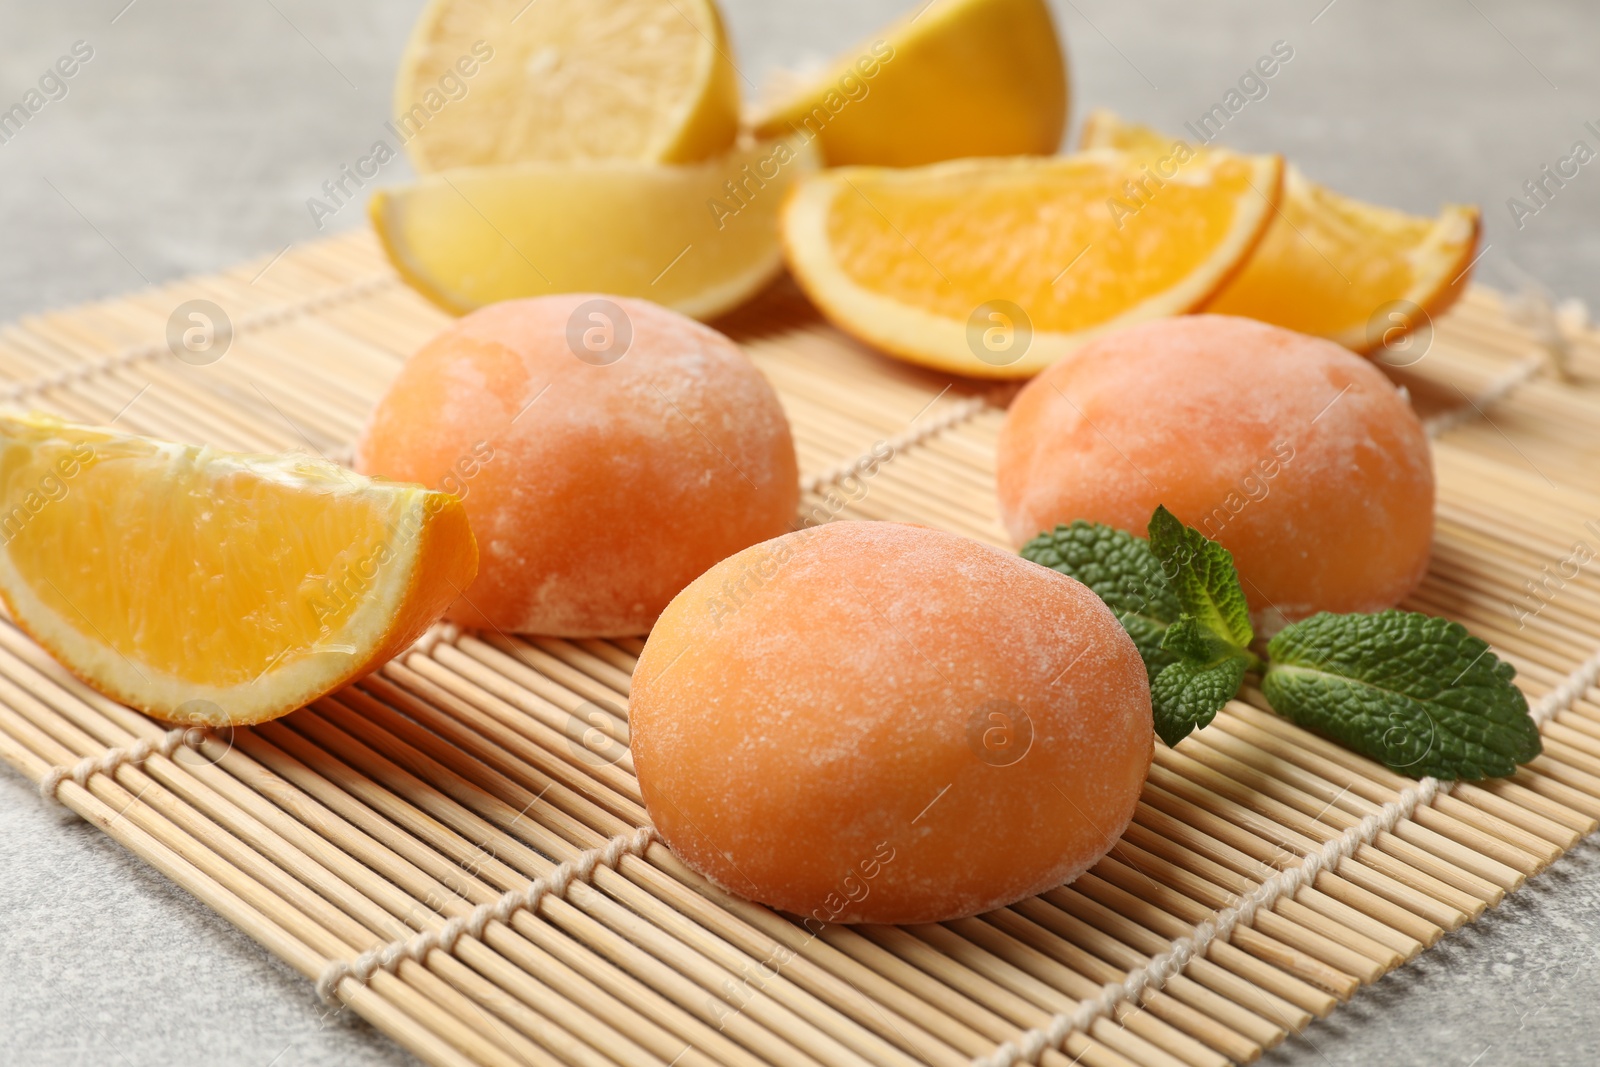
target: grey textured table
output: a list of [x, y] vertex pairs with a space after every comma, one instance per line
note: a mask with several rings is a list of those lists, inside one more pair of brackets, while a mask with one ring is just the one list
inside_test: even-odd
[[[171, 0], [3, 0], [0, 4], [0, 109], [8, 107], [80, 39], [94, 54], [18, 136], [0, 145], [0, 318], [68, 304], [273, 252], [318, 234], [304, 201], [370, 145], [385, 117], [393, 66], [418, 2], [239, 0], [225, 5]], [[1268, 4], [1058, 0], [1073, 69], [1074, 116], [1097, 104], [1174, 128], [1206, 111], [1275, 40], [1292, 46], [1295, 58], [1229, 124], [1222, 141], [1241, 148], [1281, 150], [1336, 189], [1423, 213], [1445, 200], [1482, 202], [1488, 226], [1480, 279], [1513, 289], [1540, 278], [1553, 293], [1600, 301], [1600, 161], [1586, 166], [1519, 228], [1505, 202], [1581, 139], [1600, 149], [1600, 65], [1600, 8], [1578, 1], [1516, 5], [1507, 0], [1297, 0]], [[48, 811], [20, 776], [0, 773], [0, 1065], [246, 1065], [253, 1067], [409, 1063], [407, 1055], [348, 1014], [326, 1019], [308, 984], [100, 833]], [[1433, 1064], [1484, 1067], [1552, 1061], [1600, 1063], [1600, 847], [1587, 842], [1500, 907], [1267, 1057], [1276, 1065]], [[903, 5], [895, 0], [723, 0], [741, 69], [753, 86], [775, 65], [801, 66], [869, 34]], [[329, 229], [362, 224], [358, 210], [328, 220]]]

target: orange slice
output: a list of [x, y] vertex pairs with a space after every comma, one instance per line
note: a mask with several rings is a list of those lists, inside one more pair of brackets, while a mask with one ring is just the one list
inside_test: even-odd
[[[1448, 309], [1465, 290], [1482, 224], [1477, 206], [1446, 204], [1435, 218], [1417, 217], [1342, 196], [1312, 182], [1293, 166], [1288, 166], [1281, 210], [1245, 268], [1203, 308], [1208, 312], [1245, 316], [1332, 339], [1362, 354], [1389, 344]], [[1082, 136], [1083, 148], [1118, 148], [1148, 157], [1170, 151], [1177, 139], [1122, 120], [1108, 111], [1096, 111], [1087, 118]]]
[[796, 89], [753, 119], [757, 136], [816, 138], [828, 165], [911, 166], [964, 157], [1055, 153], [1063, 135], [1069, 97], [1065, 63], [1049, 5], [1043, 0], [921, 0], [896, 23], [836, 60], [822, 75], [804, 80], [791, 76]]
[[210, 726], [251, 724], [280, 716], [373, 670], [417, 639], [477, 573], [477, 548], [457, 497], [411, 485], [379, 482], [301, 455], [246, 455], [176, 444], [31, 415], [0, 417], [0, 595], [17, 623], [72, 672], [102, 693], [168, 721]]
[[1142, 158], [1106, 150], [1065, 157], [961, 160], [916, 169], [840, 168], [802, 179], [785, 205], [781, 221], [786, 258], [799, 284], [834, 323], [854, 336], [906, 360], [961, 374], [993, 378], [1028, 377], [1089, 339], [1127, 324], [1192, 311], [1214, 294], [1248, 256], [1269, 223], [1281, 188], [1282, 160], [1211, 151], [1188, 158], [1168, 179], [1154, 178]]

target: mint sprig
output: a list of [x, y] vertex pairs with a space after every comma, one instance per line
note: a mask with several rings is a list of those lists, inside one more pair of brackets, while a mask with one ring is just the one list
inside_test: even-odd
[[1251, 670], [1263, 670], [1262, 690], [1273, 710], [1401, 773], [1445, 779], [1476, 779], [1509, 775], [1541, 751], [1539, 732], [1514, 681], [1515, 670], [1457, 622], [1398, 610], [1373, 614], [1320, 614], [1286, 627], [1268, 643], [1266, 664], [1248, 649], [1253, 639], [1248, 608], [1230, 553], [1160, 507], [1150, 519], [1148, 542], [1112, 527], [1080, 521], [1041, 534], [1022, 548], [1023, 556], [1082, 581], [1108, 604], [1135, 642], [1149, 673], [1156, 731], [1169, 746], [1211, 722]]
[[1451, 620], [1393, 610], [1375, 614], [1320, 614], [1285, 628], [1269, 642], [1270, 665], [1262, 681], [1263, 693], [1276, 713], [1328, 736], [1405, 774], [1446, 779], [1476, 779], [1514, 775], [1517, 765], [1541, 754], [1540, 731], [1528, 714], [1526, 699], [1513, 683], [1515, 668], [1494, 656], [1487, 644]]
[[1248, 611], [1229, 552], [1183, 524], [1162, 507], [1151, 518], [1148, 542], [1113, 527], [1079, 521], [1041, 534], [1021, 548], [1022, 556], [1082, 581], [1113, 610], [1141, 653], [1150, 681], [1156, 731], [1168, 745], [1175, 745], [1195, 729], [1210, 723], [1219, 709], [1235, 695], [1245, 673], [1259, 662], [1247, 647], [1253, 638]]

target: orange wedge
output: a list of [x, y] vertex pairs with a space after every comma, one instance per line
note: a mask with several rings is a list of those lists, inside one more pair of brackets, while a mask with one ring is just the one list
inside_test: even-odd
[[[1249, 317], [1334, 340], [1358, 352], [1367, 353], [1395, 341], [1449, 308], [1465, 289], [1482, 227], [1478, 207], [1446, 204], [1435, 218], [1418, 217], [1348, 198], [1309, 181], [1294, 166], [1288, 166], [1281, 210], [1245, 268], [1204, 307], [1204, 311]], [[1177, 139], [1122, 120], [1108, 111], [1096, 111], [1087, 118], [1082, 136], [1083, 148], [1114, 148], [1149, 156], [1169, 152]]]
[[278, 717], [369, 672], [414, 642], [475, 577], [478, 551], [457, 497], [411, 485], [379, 482], [301, 455], [246, 455], [176, 444], [31, 415], [0, 417], [0, 593], [13, 619], [74, 674], [102, 693], [168, 721], [212, 726], [251, 724]]
[[[786, 202], [781, 221], [785, 254], [792, 272], [814, 303], [841, 329], [895, 356], [942, 370], [990, 379], [1028, 377], [1096, 335], [1137, 322], [1192, 311], [1211, 297], [1249, 256], [1273, 215], [1281, 186], [1282, 160], [1213, 151], [1195, 155], [1157, 186], [1140, 157], [1104, 150], [1065, 157], [960, 160], [915, 169], [839, 168], [802, 179]], [[1129, 184], [1141, 182], [1146, 193], [1136, 197]]]

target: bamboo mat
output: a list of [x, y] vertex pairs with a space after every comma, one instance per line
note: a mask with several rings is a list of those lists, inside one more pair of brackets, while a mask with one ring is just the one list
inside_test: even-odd
[[[625, 746], [627, 692], [640, 641], [573, 641], [440, 631], [368, 679], [275, 723], [221, 735], [177, 734], [83, 688], [8, 624], [0, 621], [0, 757], [183, 886], [347, 1006], [434, 1065], [965, 1065], [1033, 1032], [1034, 1059], [1048, 1065], [1195, 1067], [1248, 1061], [1495, 904], [1595, 828], [1600, 812], [1600, 584], [1579, 545], [1600, 546], [1600, 334], [1520, 328], [1496, 294], [1478, 288], [1438, 324], [1427, 356], [1396, 373], [1437, 432], [1438, 529], [1431, 573], [1408, 607], [1459, 619], [1517, 667], [1525, 692], [1548, 713], [1544, 754], [1513, 777], [1418, 797], [1415, 784], [1275, 718], [1251, 692], [1174, 750], [1160, 746], [1135, 821], [1111, 855], [1073, 884], [976, 919], [913, 928], [805, 926], [711, 887], [637, 829], [647, 821]], [[0, 400], [165, 437], [245, 450], [298, 449], [341, 458], [377, 394], [407, 354], [449, 320], [399, 284], [365, 231], [294, 249], [274, 260], [0, 328]], [[993, 448], [1006, 391], [943, 379], [871, 355], [823, 324], [784, 284], [723, 323], [775, 384], [794, 426], [810, 518], [914, 520], [1003, 545], [992, 493]], [[223, 306], [237, 331], [227, 355], [208, 367], [179, 363], [163, 341], [168, 313], [192, 297]], [[407, 938], [377, 967], [337, 967]], [[868, 468], [874, 446], [894, 457]]]

